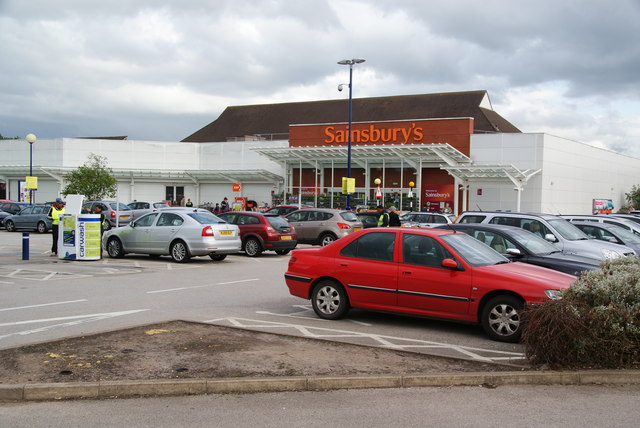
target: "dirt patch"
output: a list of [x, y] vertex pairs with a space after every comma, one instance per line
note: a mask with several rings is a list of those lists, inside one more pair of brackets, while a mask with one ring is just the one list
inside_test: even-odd
[[0, 350], [0, 383], [7, 384], [62, 382], [234, 377], [393, 374], [492, 371], [514, 370], [513, 367], [502, 366], [368, 347], [264, 333], [198, 323], [175, 321], [5, 350]]

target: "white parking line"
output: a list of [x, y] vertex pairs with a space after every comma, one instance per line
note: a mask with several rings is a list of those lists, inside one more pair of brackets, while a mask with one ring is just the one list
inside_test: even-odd
[[[442, 355], [442, 351], [457, 357], [482, 362], [524, 361], [525, 357], [522, 353], [472, 347], [408, 338], [350, 331], [278, 322], [229, 317], [203, 321], [210, 324], [228, 323], [233, 326], [242, 328], [271, 330], [276, 329], [284, 329], [293, 330], [302, 336], [317, 339], [341, 339], [348, 338], [357, 339], [356, 343], [362, 344], [362, 338], [373, 346], [404, 351], [411, 351], [430, 350], [436, 355]], [[270, 314], [267, 312], [260, 312], [264, 314]]]
[[145, 292], [148, 294], [153, 294], [169, 292], [188, 290], [202, 288], [204, 288], [213, 286], [243, 283], [256, 281], [260, 280], [257, 278], [251, 278], [253, 279], [240, 280], [236, 281], [224, 282], [212, 284], [203, 285], [187, 287], [183, 287], [167, 289], [155, 290]]
[[60, 327], [68, 327], [94, 321], [99, 321], [105, 319], [132, 314], [149, 310], [150, 309], [142, 309], [136, 310], [115, 312], [92, 314], [52, 318], [46, 319], [32, 320], [8, 323], [0, 324], [0, 327], [52, 322], [70, 320], [69, 322], [54, 324], [34, 329], [16, 332], [3, 335], [0, 335], [0, 340], [9, 337], [18, 335], [23, 336], [30, 334], [51, 330]]
[[0, 309], [0, 312], [5, 311], [17, 310], [24, 309], [49, 306], [65, 304], [74, 303], [85, 302], [88, 300], [86, 299], [81, 299], [79, 300], [65, 301], [59, 302], [55, 302], [43, 304], [25, 306], [8, 308], [4, 308]]

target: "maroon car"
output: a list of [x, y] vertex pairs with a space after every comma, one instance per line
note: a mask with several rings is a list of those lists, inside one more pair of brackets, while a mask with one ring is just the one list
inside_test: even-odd
[[264, 251], [271, 250], [281, 255], [287, 254], [297, 246], [297, 235], [294, 228], [283, 218], [277, 214], [271, 214], [255, 212], [227, 212], [217, 216], [229, 223], [234, 224], [239, 226], [242, 243], [242, 249], [248, 257], [257, 257]]
[[518, 341], [522, 332], [520, 314], [524, 304], [560, 298], [561, 292], [575, 281], [577, 277], [538, 266], [516, 262], [511, 262], [493, 249], [464, 233], [449, 230], [401, 228], [370, 228], [346, 236], [325, 247], [299, 249], [292, 251], [285, 280], [291, 294], [311, 301], [312, 307], [318, 316], [325, 319], [337, 319], [346, 315], [350, 307], [423, 316], [481, 324], [488, 336], [497, 341], [511, 342]]

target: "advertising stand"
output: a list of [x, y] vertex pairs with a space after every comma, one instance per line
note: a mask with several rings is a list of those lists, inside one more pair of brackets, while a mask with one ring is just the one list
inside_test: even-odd
[[59, 250], [58, 254], [60, 259], [73, 260], [99, 260], [101, 256], [100, 214], [80, 214], [80, 209], [83, 199], [83, 195], [68, 195], [65, 211], [60, 220], [61, 227], [58, 245]]

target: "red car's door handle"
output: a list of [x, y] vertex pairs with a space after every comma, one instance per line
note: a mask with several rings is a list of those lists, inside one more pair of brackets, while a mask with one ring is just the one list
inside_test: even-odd
[[411, 275], [412, 273], [412, 271], [403, 271], [402, 274], [405, 275]]

